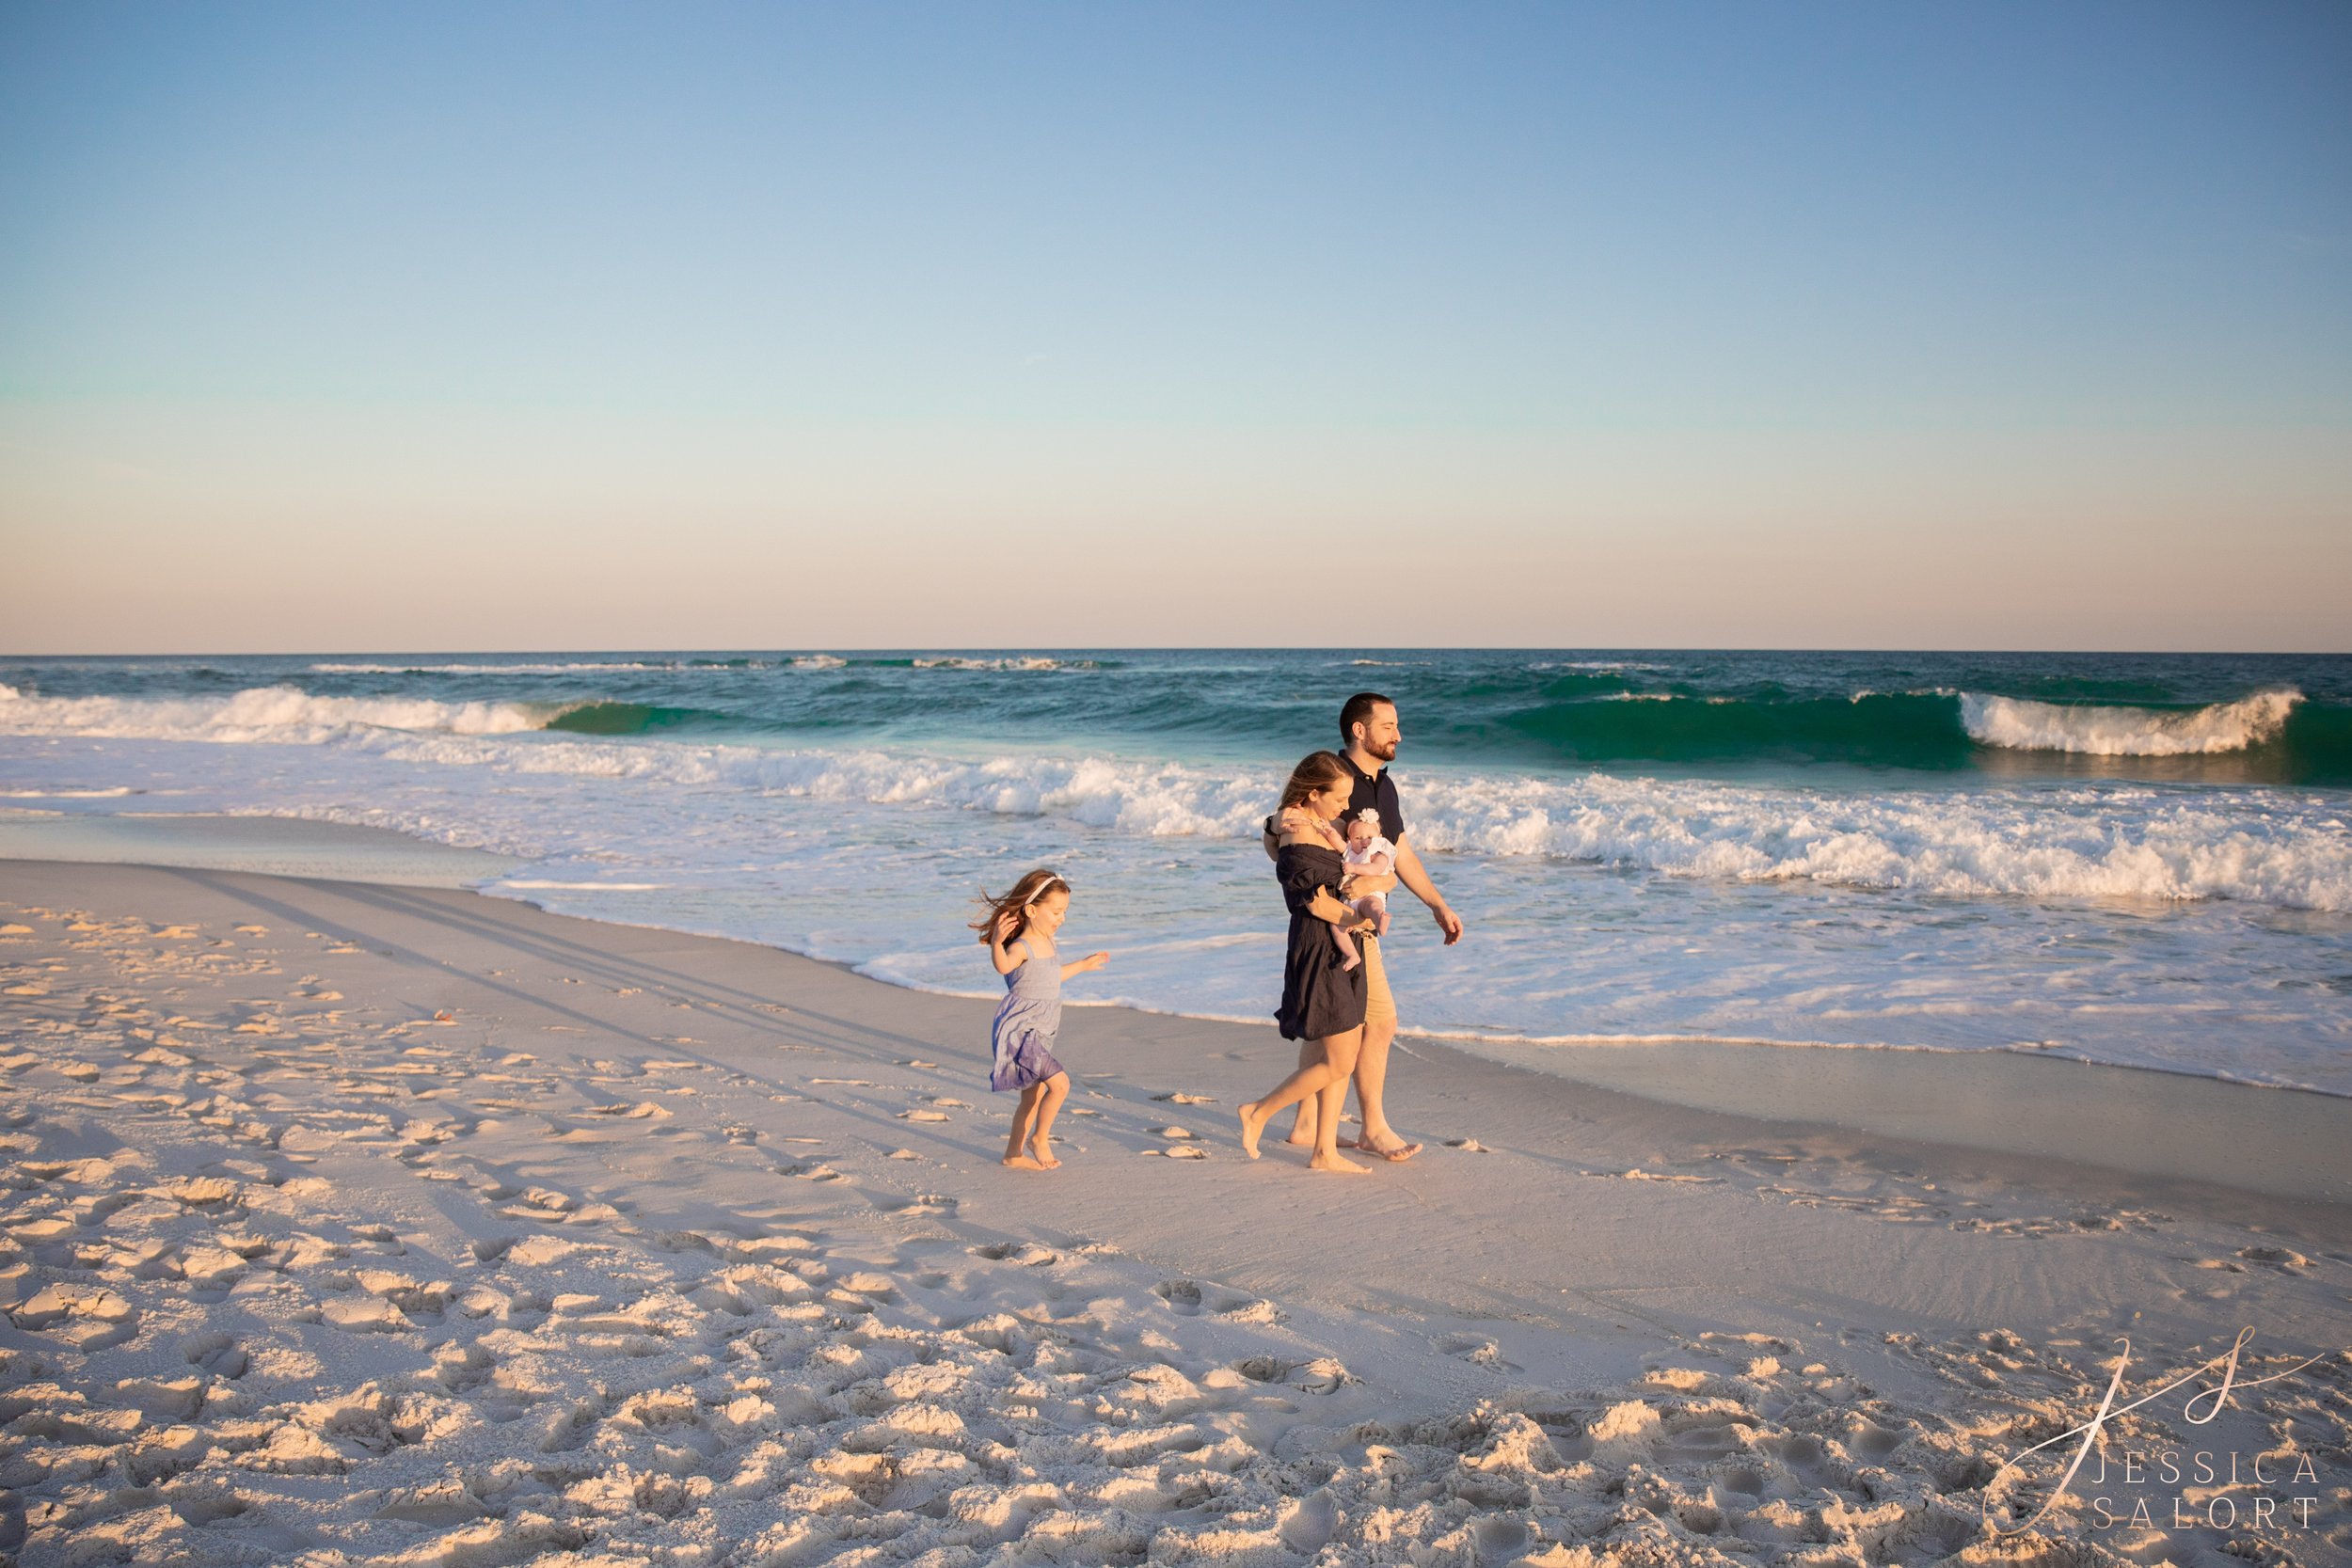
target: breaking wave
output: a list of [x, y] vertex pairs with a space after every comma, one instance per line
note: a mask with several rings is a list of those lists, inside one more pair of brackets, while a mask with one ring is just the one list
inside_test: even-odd
[[27, 695], [0, 684], [0, 734], [242, 742], [317, 743], [369, 729], [484, 736], [515, 734], [541, 729], [566, 710], [561, 704], [503, 702], [445, 703], [424, 698], [320, 696], [289, 686], [251, 689], [224, 697], [128, 698], [105, 696], [53, 698]]
[[[1676, 877], [1749, 882], [1814, 882], [1960, 896], [2243, 900], [2306, 910], [2352, 911], [2352, 832], [2323, 806], [2287, 807], [2257, 791], [2209, 791], [2187, 797], [2146, 789], [1835, 792], [1588, 774], [1569, 779], [1420, 773], [1410, 781], [1411, 835], [1422, 850], [1596, 863]], [[372, 739], [405, 760], [861, 802], [1064, 818], [1094, 829], [1157, 837], [1253, 837], [1280, 787], [1278, 770], [1092, 757], [950, 758], [889, 750], [797, 751], [674, 742], [504, 741], [451, 735]]]
[[2013, 750], [2059, 752], [2107, 756], [2169, 756], [2227, 753], [2271, 743], [2280, 738], [2303, 694], [2289, 689], [2259, 692], [2239, 700], [2186, 709], [2059, 705], [2014, 698], [1962, 693], [1962, 720], [1968, 736], [1981, 744]]

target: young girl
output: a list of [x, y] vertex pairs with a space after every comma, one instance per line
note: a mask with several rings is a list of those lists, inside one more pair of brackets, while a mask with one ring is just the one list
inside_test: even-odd
[[1050, 1128], [1069, 1090], [1069, 1076], [1051, 1052], [1060, 1019], [1061, 984], [1071, 976], [1104, 967], [1110, 955], [1099, 951], [1069, 964], [1058, 963], [1055, 937], [1067, 913], [1070, 885], [1051, 869], [1040, 868], [1024, 875], [1001, 898], [980, 892], [988, 912], [975, 925], [1009, 990], [992, 1027], [993, 1091], [1021, 1091], [1002, 1164], [1021, 1169], [1054, 1169], [1061, 1164], [1051, 1149]]

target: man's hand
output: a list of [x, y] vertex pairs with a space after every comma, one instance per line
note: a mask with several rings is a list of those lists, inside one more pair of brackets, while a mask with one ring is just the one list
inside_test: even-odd
[[1448, 905], [1440, 902], [1431, 906], [1431, 911], [1442, 932], [1446, 945], [1453, 945], [1462, 938], [1465, 928], [1462, 921]]
[[1408, 843], [1399, 842], [1396, 853], [1396, 874], [1406, 886], [1429, 908], [1443, 935], [1445, 945], [1453, 945], [1460, 940], [1464, 931], [1463, 923], [1442, 897], [1428, 876], [1418, 854]]

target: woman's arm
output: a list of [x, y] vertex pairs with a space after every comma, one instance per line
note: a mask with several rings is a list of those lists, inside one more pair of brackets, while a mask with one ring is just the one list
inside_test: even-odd
[[1313, 898], [1304, 907], [1313, 917], [1330, 924], [1353, 930], [1370, 929], [1374, 924], [1369, 916], [1362, 915], [1324, 889], [1318, 889]]

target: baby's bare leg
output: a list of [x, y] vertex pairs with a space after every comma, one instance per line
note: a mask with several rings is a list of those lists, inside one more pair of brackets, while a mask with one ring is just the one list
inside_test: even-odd
[[1351, 971], [1360, 964], [1361, 957], [1353, 936], [1344, 929], [1333, 925], [1332, 928], [1336, 944], [1343, 957], [1343, 971]]

